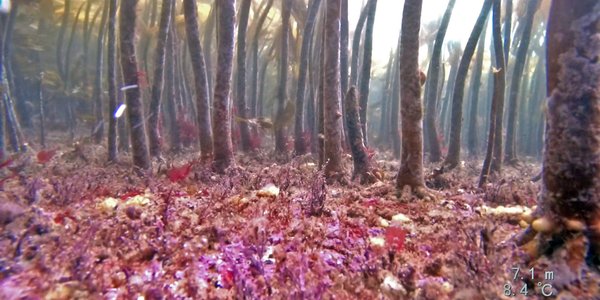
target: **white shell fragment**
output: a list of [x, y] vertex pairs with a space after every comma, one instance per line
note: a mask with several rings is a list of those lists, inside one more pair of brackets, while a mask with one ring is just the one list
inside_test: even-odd
[[397, 215], [392, 216], [392, 222], [405, 223], [411, 222], [411, 219], [405, 215], [401, 213], [395, 214]]
[[150, 199], [148, 198], [144, 195], [136, 195], [136, 196], [129, 198], [126, 203], [128, 205], [144, 206], [150, 203]]
[[379, 220], [379, 226], [382, 227], [389, 227], [390, 225], [389, 221], [388, 221], [385, 219], [380, 217]]
[[370, 237], [369, 240], [370, 244], [375, 247], [384, 247], [385, 245], [385, 239], [382, 237]]
[[279, 195], [280, 189], [273, 184], [271, 183], [269, 183], [259, 190], [256, 194], [259, 197], [276, 197]]
[[524, 213], [532, 212], [530, 211], [533, 210], [525, 206], [503, 206], [501, 205], [497, 207], [491, 207], [484, 205], [475, 209], [479, 211], [484, 214], [489, 215], [521, 215]]
[[105, 213], [112, 213], [116, 208], [118, 204], [118, 200], [114, 198], [110, 197], [106, 198], [101, 202], [97, 206], [99, 210]]
[[390, 274], [386, 274], [380, 286], [383, 293], [392, 298], [401, 298], [407, 294], [407, 292], [405, 288], [397, 277]]

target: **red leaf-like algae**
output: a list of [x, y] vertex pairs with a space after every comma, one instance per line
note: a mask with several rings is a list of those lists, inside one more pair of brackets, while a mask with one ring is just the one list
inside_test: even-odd
[[127, 191], [119, 196], [120, 199], [122, 200], [126, 200], [133, 197], [140, 195], [144, 193], [144, 191], [140, 189], [131, 189]]
[[167, 172], [167, 176], [171, 182], [178, 182], [184, 180], [189, 174], [195, 162], [190, 162], [188, 163], [183, 165], [179, 167], [174, 167], [168, 170]]
[[386, 244], [389, 248], [390, 249], [399, 252], [404, 248], [404, 245], [406, 237], [406, 231], [400, 227], [392, 226], [391, 227], [387, 227], [385, 231], [385, 238]]
[[44, 164], [50, 161], [55, 155], [57, 151], [58, 150], [55, 149], [51, 150], [42, 150], [38, 152], [36, 156], [37, 158], [38, 163], [43, 164]]

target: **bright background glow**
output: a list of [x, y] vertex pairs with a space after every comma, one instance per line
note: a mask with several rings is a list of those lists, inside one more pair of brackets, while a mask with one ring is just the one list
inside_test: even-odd
[[[378, 0], [374, 27], [373, 48], [373, 66], [375, 72], [379, 72], [388, 62], [390, 50], [396, 48], [401, 26], [404, 0]], [[460, 41], [463, 47], [464, 47], [483, 4], [483, 0], [457, 0], [455, 4], [452, 16], [450, 20], [449, 27], [446, 35], [445, 42], [452, 40]], [[447, 6], [448, 0], [423, 0], [423, 5], [421, 23], [421, 33], [423, 33], [424, 26], [428, 23], [441, 19]], [[349, 0], [350, 43], [362, 8], [366, 2], [361, 0]], [[420, 57], [421, 61], [425, 59], [426, 53], [421, 52]], [[422, 47], [420, 51], [426, 51], [426, 47]]]

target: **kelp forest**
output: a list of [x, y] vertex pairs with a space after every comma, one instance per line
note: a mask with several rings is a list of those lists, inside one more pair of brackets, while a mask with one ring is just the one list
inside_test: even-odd
[[0, 0], [0, 299], [454, 299], [600, 299], [600, 1], [593, 0], [7, 0]]

